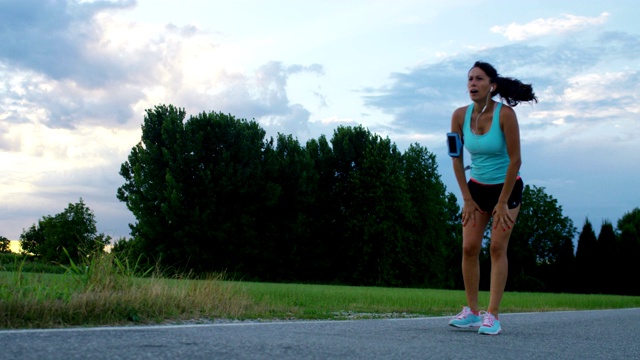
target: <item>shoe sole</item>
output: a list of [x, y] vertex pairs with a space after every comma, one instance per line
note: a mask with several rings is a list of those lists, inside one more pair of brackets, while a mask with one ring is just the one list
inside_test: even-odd
[[481, 335], [497, 335], [501, 333], [502, 331], [502, 330], [500, 327], [497, 331], [493, 332], [479, 331], [478, 333]]
[[465, 325], [461, 325], [449, 323], [450, 326], [458, 328], [463, 328], [476, 327], [480, 327], [482, 323], [480, 322], [476, 323], [473, 323]]

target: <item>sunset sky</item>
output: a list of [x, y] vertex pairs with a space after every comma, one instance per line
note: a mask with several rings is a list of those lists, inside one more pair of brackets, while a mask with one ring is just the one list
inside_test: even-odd
[[301, 143], [324, 134], [330, 139], [337, 125], [362, 126], [396, 143], [402, 150], [415, 141], [437, 155], [440, 173], [449, 191], [459, 195], [444, 143], [453, 110], [470, 102], [466, 89], [467, 72], [476, 59], [492, 63], [503, 76], [514, 77], [532, 84], [540, 103], [516, 106], [521, 131], [523, 164], [520, 172], [525, 183], [543, 188], [556, 199], [579, 231], [588, 216], [598, 232], [603, 219], [615, 223], [622, 215], [640, 206], [640, 12], [636, 0], [596, 1], [329, 0], [325, 1], [258, 0], [155, 0], [121, 1], [2, 0], [0, 8], [0, 235], [14, 240], [45, 215], [55, 215], [81, 198], [95, 214], [99, 231], [116, 238], [130, 235], [128, 225], [136, 219], [116, 197], [116, 190], [125, 180], [117, 173], [133, 147], [140, 139], [144, 110], [159, 104], [174, 104], [192, 114], [211, 110], [258, 121], [270, 137], [280, 133], [295, 135]]

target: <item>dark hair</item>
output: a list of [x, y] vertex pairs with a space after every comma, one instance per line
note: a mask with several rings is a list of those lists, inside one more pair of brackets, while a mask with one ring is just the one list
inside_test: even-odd
[[533, 101], [537, 103], [538, 101], [531, 84], [524, 84], [519, 80], [512, 78], [500, 76], [495, 68], [491, 64], [480, 61], [476, 61], [472, 68], [479, 68], [485, 72], [492, 82], [494, 82], [498, 85], [496, 90], [492, 92], [492, 96], [499, 94], [502, 99], [506, 100], [507, 104], [513, 107], [522, 102], [529, 102]]

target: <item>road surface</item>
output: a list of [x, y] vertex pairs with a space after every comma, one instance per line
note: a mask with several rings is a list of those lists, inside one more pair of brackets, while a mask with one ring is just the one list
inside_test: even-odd
[[0, 330], [0, 359], [368, 359], [613, 359], [640, 359], [640, 308], [633, 309], [511, 314], [501, 314], [503, 333], [497, 336], [478, 335], [476, 330], [462, 330], [447, 326], [448, 317], [370, 320], [328, 321], [251, 322], [196, 325], [145, 326], [82, 328], [51, 330]]

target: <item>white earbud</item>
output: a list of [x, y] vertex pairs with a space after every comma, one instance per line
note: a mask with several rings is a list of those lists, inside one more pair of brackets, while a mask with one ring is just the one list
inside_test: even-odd
[[491, 93], [494, 89], [492, 86], [490, 89], [490, 91]]

